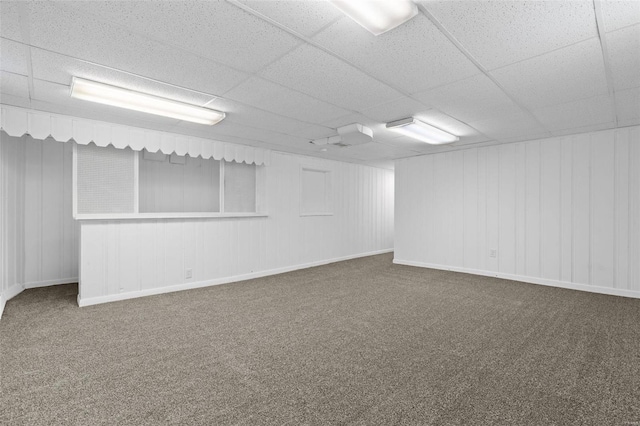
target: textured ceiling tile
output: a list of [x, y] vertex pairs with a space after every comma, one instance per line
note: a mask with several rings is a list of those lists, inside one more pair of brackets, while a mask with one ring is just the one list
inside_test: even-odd
[[617, 118], [619, 122], [628, 122], [629, 120], [640, 119], [640, 87], [615, 92]]
[[583, 127], [570, 129], [566, 129], [554, 131], [552, 133], [553, 136], [561, 136], [582, 133], [592, 132], [602, 130], [610, 129], [616, 126], [612, 123], [599, 123], [601, 124], [590, 125]]
[[609, 62], [613, 76], [615, 90], [620, 90], [640, 86], [640, 25], [636, 25], [605, 34], [606, 38], [609, 57]]
[[254, 16], [227, 2], [219, 1], [186, 2], [178, 1], [150, 2], [108, 2], [72, 2], [76, 8], [125, 27], [130, 30], [184, 49], [233, 67], [252, 72], [256, 71], [299, 44], [299, 40], [282, 30]]
[[301, 137], [307, 140], [312, 140], [337, 135], [336, 130], [325, 126], [313, 125], [301, 129], [288, 132], [290, 135]]
[[640, 1], [636, 0], [601, 0], [600, 3], [605, 29], [605, 31], [612, 31], [631, 25], [640, 23]]
[[253, 0], [241, 0], [241, 2], [258, 12], [291, 29], [305, 36], [309, 37], [333, 21], [344, 16], [338, 9], [326, 1], [275, 1]]
[[414, 95], [419, 100], [465, 122], [476, 121], [494, 116], [521, 112], [519, 107], [490, 79], [482, 73], [472, 77]]
[[225, 94], [226, 98], [244, 103], [288, 117], [314, 124], [318, 124], [347, 114], [348, 111], [279, 85], [256, 77], [253, 77], [232, 90]]
[[367, 161], [372, 160], [378, 160], [393, 159], [403, 157], [416, 155], [416, 152], [406, 149], [380, 143], [372, 142], [369, 143], [346, 147], [340, 149], [340, 154], [349, 157]]
[[28, 77], [22, 75], [10, 73], [2, 71], [0, 74], [0, 92], [4, 95], [10, 95], [29, 99]]
[[368, 73], [411, 94], [469, 76], [478, 72], [477, 68], [423, 15], [418, 15], [403, 25], [378, 37], [374, 36], [349, 18], [345, 18], [314, 36], [314, 40], [348, 60]]
[[516, 113], [508, 115], [472, 122], [469, 125], [483, 134], [490, 139], [501, 140], [512, 138], [526, 138], [534, 135], [547, 134], [547, 130], [541, 127], [529, 114], [523, 113]]
[[260, 72], [260, 76], [346, 109], [357, 110], [381, 103], [400, 97], [401, 93], [370, 77], [353, 67], [315, 47], [308, 45], [304, 45], [289, 53]]
[[237, 123], [283, 133], [289, 133], [310, 126], [309, 123], [282, 116], [250, 106], [241, 103], [230, 99], [218, 98], [207, 106], [227, 112], [227, 120]]
[[398, 99], [379, 105], [364, 109], [365, 110], [359, 111], [364, 115], [374, 120], [384, 123], [412, 116], [420, 112], [430, 109], [422, 103], [414, 99], [407, 97], [403, 97]]
[[553, 131], [582, 127], [594, 124], [609, 123], [614, 121], [612, 109], [612, 104], [613, 100], [607, 95], [603, 95], [571, 102], [564, 104], [550, 106], [539, 109], [533, 110], [534, 114], [538, 119], [548, 130]]
[[24, 75], [28, 75], [28, 47], [23, 44], [4, 39], [0, 39], [0, 70]]
[[595, 38], [567, 47], [493, 71], [491, 73], [505, 88], [508, 92], [525, 105], [534, 108], [564, 103], [608, 93], [602, 53], [599, 40]]
[[13, 40], [20, 41], [24, 41], [23, 34], [21, 29], [20, 8], [24, 6], [23, 2], [1, 1], [0, 4], [0, 36]]
[[443, 26], [455, 36], [484, 67], [491, 69], [499, 67], [539, 55], [589, 38], [598, 36], [592, 0], [564, 1], [510, 1], [421, 1]]

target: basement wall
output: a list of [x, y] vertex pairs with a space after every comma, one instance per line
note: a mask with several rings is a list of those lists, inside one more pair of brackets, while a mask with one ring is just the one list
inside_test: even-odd
[[[393, 249], [393, 219], [394, 179], [392, 171], [354, 164], [273, 152], [270, 163], [266, 166], [266, 189], [267, 217], [227, 218], [121, 220], [81, 220], [81, 252], [79, 305], [81, 306], [231, 282], [389, 251]], [[303, 167], [330, 171], [332, 215], [301, 216], [301, 171]], [[191, 269], [192, 277], [187, 279], [186, 269]]]
[[395, 248], [395, 263], [479, 274], [554, 286], [640, 298], [640, 126], [611, 130], [415, 157], [396, 161]]
[[28, 136], [17, 138], [0, 131], [0, 156], [1, 160], [0, 179], [1, 200], [0, 211], [0, 233], [1, 237], [0, 252], [0, 308], [4, 308], [4, 303], [26, 288], [77, 282], [78, 278], [78, 259], [79, 227], [72, 217], [72, 199], [71, 172], [72, 144], [59, 143], [52, 140], [35, 140]]

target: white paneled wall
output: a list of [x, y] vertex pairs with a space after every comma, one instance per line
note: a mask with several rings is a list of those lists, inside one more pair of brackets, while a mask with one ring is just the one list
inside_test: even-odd
[[1, 284], [0, 291], [4, 302], [26, 288], [78, 281], [78, 224], [72, 219], [71, 200], [71, 160], [72, 144], [63, 144], [51, 140], [39, 141], [27, 136], [16, 138], [0, 132], [0, 152], [1, 160], [0, 183], [2, 204], [0, 209], [1, 221], [0, 232], [2, 237], [0, 271]]
[[613, 130], [415, 157], [396, 161], [395, 263], [455, 270], [591, 291], [640, 297], [640, 126]]
[[[377, 168], [292, 155], [273, 153], [271, 162], [266, 168], [268, 217], [212, 219], [179, 219], [110, 221], [82, 221], [81, 226], [81, 267], [79, 305], [85, 305], [208, 285], [270, 274], [393, 249], [393, 172]], [[300, 179], [302, 167], [332, 171], [333, 216], [300, 216]], [[192, 269], [192, 278], [186, 279], [186, 269]]]

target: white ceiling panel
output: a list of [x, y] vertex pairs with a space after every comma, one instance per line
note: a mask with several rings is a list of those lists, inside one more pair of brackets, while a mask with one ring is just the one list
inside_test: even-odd
[[622, 91], [615, 92], [617, 118], [620, 125], [628, 125], [632, 123], [636, 123], [640, 118], [640, 87], [629, 89]]
[[578, 100], [608, 93], [602, 52], [599, 39], [595, 38], [495, 70], [490, 73], [503, 85], [504, 88], [518, 100], [529, 107], [536, 108]]
[[[267, 130], [252, 127], [232, 122], [227, 120], [224, 120], [218, 124], [207, 129], [208, 134], [219, 138], [223, 140], [225, 136], [231, 136], [259, 142], [273, 143], [281, 145], [305, 145], [309, 142], [305, 139]], [[198, 127], [187, 124], [187, 127]]]
[[521, 110], [493, 81], [483, 74], [478, 75], [453, 83], [414, 95], [419, 100], [465, 122], [475, 121], [517, 112], [521, 112]]
[[330, 23], [344, 16], [337, 8], [327, 1], [282, 1], [248, 0], [240, 0], [243, 4], [294, 31], [308, 37], [314, 34]]
[[615, 127], [614, 123], [602, 123], [593, 125], [578, 128], [560, 130], [552, 132], [552, 136], [562, 136], [580, 133], [594, 132], [596, 131], [608, 129]]
[[301, 129], [288, 132], [289, 134], [303, 138], [307, 140], [313, 140], [336, 135], [337, 134], [336, 130], [325, 126], [316, 125], [312, 125]]
[[10, 95], [25, 98], [29, 98], [28, 78], [23, 75], [0, 71], [0, 92], [4, 95]]
[[28, 98], [26, 98], [21, 96], [17, 96], [0, 92], [0, 103], [13, 106], [25, 108], [32, 108], [32, 101]]
[[196, 2], [164, 1], [115, 2], [111, 1], [85, 2], [70, 2], [76, 8], [84, 11], [156, 40], [185, 49], [216, 61], [245, 71], [254, 72], [276, 59], [299, 44], [299, 40], [282, 30], [254, 16], [227, 2], [221, 1], [202, 1]]
[[598, 35], [592, 0], [558, 1], [518, 1], [514, 0], [498, 1], [429, 1], [420, 1], [457, 40], [487, 69], [493, 69], [527, 59]]
[[358, 110], [395, 99], [401, 96], [399, 92], [359, 71], [355, 68], [315, 47], [308, 45], [304, 45], [289, 53], [259, 73], [262, 77], [307, 94], [321, 100], [352, 110]]
[[373, 35], [349, 18], [344, 18], [316, 35], [313, 39], [325, 47], [345, 58], [368, 73], [411, 94], [433, 87], [458, 80], [476, 74], [478, 70], [425, 16], [420, 14], [405, 24], [389, 32], [377, 37]]
[[409, 97], [403, 97], [398, 99], [379, 105], [364, 109], [360, 112], [371, 119], [384, 123], [412, 116], [420, 112], [424, 112], [430, 108], [418, 101]]
[[606, 38], [609, 57], [609, 64], [611, 68], [613, 76], [615, 90], [621, 90], [640, 86], [640, 24], [614, 31], [606, 34]]
[[[348, 111], [298, 92], [257, 77], [251, 78], [225, 94], [225, 98], [231, 99], [295, 119], [315, 124], [319, 124], [324, 122], [347, 114]], [[215, 107], [215, 102], [211, 105]]]
[[354, 158], [367, 161], [372, 160], [379, 160], [392, 159], [415, 155], [417, 152], [381, 143], [371, 142], [369, 143], [341, 148], [339, 152], [343, 157]]
[[461, 142], [473, 140], [476, 141], [484, 141], [488, 139], [477, 131], [477, 130], [451, 116], [436, 110], [429, 110], [418, 114], [414, 117], [424, 122], [447, 132], [459, 137]]
[[28, 75], [29, 70], [28, 63], [28, 46], [23, 44], [5, 39], [0, 39], [0, 70], [24, 75]]
[[640, 23], [640, 1], [636, 0], [600, 0], [600, 4], [605, 28], [605, 31], [609, 32], [631, 25]]
[[514, 138], [525, 138], [529, 136], [535, 136], [549, 134], [547, 130], [541, 127], [529, 114], [523, 113], [515, 113], [509, 115], [472, 122], [468, 124], [476, 129], [490, 139], [501, 141]]
[[583, 127], [590, 125], [605, 123], [612, 123], [616, 119], [613, 115], [613, 99], [607, 95], [603, 95], [571, 102], [564, 104], [550, 106], [539, 109], [533, 110], [534, 114], [538, 119], [548, 130], [553, 131]]
[[24, 6], [24, 3], [18, 2], [0, 1], [0, 36], [17, 41], [24, 41], [23, 33], [21, 27], [20, 8]]

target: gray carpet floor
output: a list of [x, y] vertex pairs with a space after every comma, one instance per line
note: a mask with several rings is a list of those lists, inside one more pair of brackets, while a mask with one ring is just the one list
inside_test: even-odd
[[449, 272], [393, 265], [391, 255], [380, 255], [238, 283], [81, 308], [76, 306], [76, 284], [28, 290], [8, 302], [0, 326], [0, 424], [14, 425], [273, 424], [400, 424], [415, 425], [466, 424], [544, 425], [549, 424], [640, 425], [640, 300], [580, 292]]

